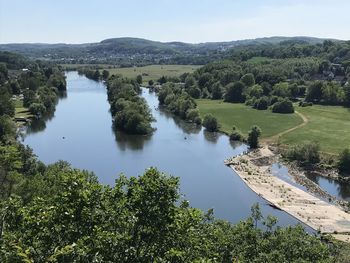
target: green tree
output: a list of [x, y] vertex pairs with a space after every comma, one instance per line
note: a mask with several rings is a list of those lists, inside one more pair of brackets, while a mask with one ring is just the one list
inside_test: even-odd
[[262, 214], [260, 210], [260, 207], [258, 203], [255, 203], [251, 208], [251, 214], [253, 221], [254, 219], [255, 224], [255, 228], [257, 228], [258, 224], [259, 221], [263, 218]]
[[219, 83], [221, 82], [217, 82], [213, 84], [211, 90], [212, 88], [212, 94], [211, 99], [215, 100], [219, 100], [222, 99], [223, 93], [223, 88], [221, 84]]
[[278, 96], [278, 97], [287, 98], [291, 97], [291, 90], [289, 88], [289, 84], [286, 82], [281, 82], [273, 86], [273, 91], [272, 89], [271, 95]]
[[0, 63], [0, 84], [6, 83], [5, 82], [8, 78], [8, 71], [7, 67], [5, 63]]
[[346, 148], [340, 153], [339, 158], [338, 164], [338, 168], [340, 172], [341, 173], [350, 175], [350, 149]]
[[93, 74], [93, 79], [96, 80], [96, 81], [100, 79], [101, 75], [99, 70], [95, 70]]
[[11, 98], [11, 95], [5, 87], [0, 87], [0, 115], [7, 115], [11, 117], [13, 117], [15, 113], [15, 106]]
[[136, 80], [137, 83], [141, 85], [143, 81], [142, 75], [137, 75]]
[[297, 161], [302, 165], [311, 165], [319, 163], [320, 159], [320, 147], [318, 143], [312, 142], [304, 142], [304, 143], [296, 145], [295, 145], [291, 147], [283, 153], [284, 157], [290, 160]]
[[344, 101], [347, 107], [350, 107], [350, 80], [349, 78], [349, 82], [348, 84], [344, 86]]
[[320, 101], [322, 97], [322, 94], [323, 82], [319, 81], [314, 81], [316, 82], [312, 82], [307, 88], [306, 99], [308, 101]]
[[253, 126], [248, 134], [248, 136], [247, 141], [250, 148], [253, 149], [258, 148], [259, 144], [259, 138], [261, 135], [261, 130], [257, 125]]
[[32, 103], [29, 107], [29, 111], [34, 115], [37, 117], [39, 117], [43, 115], [46, 111], [47, 110], [44, 104], [42, 103]]
[[290, 113], [294, 113], [294, 108], [293, 104], [290, 100], [286, 99], [282, 99], [273, 104], [272, 108], [272, 112], [277, 113], [286, 113], [286, 114]]
[[232, 131], [229, 137], [231, 139], [229, 140], [236, 141], [243, 141], [244, 139], [244, 137], [239, 129], [236, 128], [236, 126], [233, 126]]
[[213, 132], [218, 131], [219, 127], [217, 120], [214, 116], [210, 114], [206, 114], [204, 117], [203, 121], [203, 125], [208, 131]]
[[16, 135], [16, 129], [15, 125], [11, 119], [11, 118], [5, 115], [6, 116], [1, 116], [0, 114], [0, 144], [3, 143], [7, 143], [14, 140]]
[[248, 73], [244, 75], [243, 75], [240, 80], [246, 87], [250, 87], [254, 85], [255, 83], [255, 79], [253, 74], [252, 73]]
[[109, 76], [109, 71], [107, 70], [103, 70], [102, 73], [102, 78], [105, 80], [107, 80]]
[[243, 91], [245, 87], [243, 83], [239, 81], [237, 82], [226, 85], [226, 92], [224, 96], [224, 101], [229, 102], [237, 103], [241, 102], [245, 102], [244, 101]]

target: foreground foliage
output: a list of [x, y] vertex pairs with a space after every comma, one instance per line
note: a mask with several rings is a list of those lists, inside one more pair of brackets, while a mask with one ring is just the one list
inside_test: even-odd
[[[99, 184], [94, 176], [90, 173], [73, 169], [66, 163], [60, 162], [46, 168], [42, 175], [36, 175], [30, 179], [30, 184], [22, 188], [18, 195], [14, 195], [1, 205], [2, 229], [0, 258], [2, 262], [156, 262], [187, 262], [200, 261], [231, 262], [237, 260], [241, 262], [331, 262], [331, 249], [318, 238], [308, 234], [300, 226], [283, 228], [273, 227], [275, 220], [269, 217], [265, 220], [266, 230], [256, 228], [256, 222], [261, 219], [259, 210], [256, 206], [251, 217], [235, 225], [213, 218], [211, 210], [204, 215], [200, 210], [189, 207], [188, 202], [179, 200], [179, 178], [166, 176], [153, 168], [146, 170], [143, 176], [127, 178], [122, 175], [117, 179], [114, 187], [103, 186]], [[30, 197], [24, 198], [21, 194], [32, 192]]]

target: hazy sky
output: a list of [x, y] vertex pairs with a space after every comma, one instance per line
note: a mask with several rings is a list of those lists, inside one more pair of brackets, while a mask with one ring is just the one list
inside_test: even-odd
[[25, 0], [0, 0], [0, 43], [27, 42], [64, 43], [76, 43], [97, 42], [107, 38], [131, 36], [161, 41], [176, 41], [192, 42], [225, 41], [270, 36], [309, 36], [346, 39], [350, 39], [350, 0], [142, 0]]

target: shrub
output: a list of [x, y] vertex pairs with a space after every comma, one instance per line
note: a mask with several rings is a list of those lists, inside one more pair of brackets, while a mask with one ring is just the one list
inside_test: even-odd
[[254, 108], [260, 110], [265, 110], [267, 109], [269, 105], [269, 101], [267, 97], [265, 96], [263, 97], [262, 97], [256, 100], [254, 104]]
[[199, 113], [198, 109], [192, 109], [188, 110], [188, 111], [186, 115], [186, 119], [190, 121], [195, 122], [195, 121], [197, 118], [198, 116], [199, 118]]
[[213, 132], [218, 130], [219, 128], [219, 126], [217, 120], [214, 116], [210, 114], [206, 114], [204, 117], [203, 122], [203, 126], [209, 131]]
[[350, 149], [347, 148], [342, 151], [339, 156], [338, 167], [340, 173], [350, 174]]
[[226, 88], [226, 92], [224, 96], [224, 101], [229, 102], [235, 103], [239, 103], [244, 102], [245, 99], [243, 95], [243, 91], [245, 87], [243, 83], [239, 81], [237, 82], [228, 84]]
[[283, 99], [273, 104], [272, 109], [273, 112], [276, 113], [294, 113], [294, 108], [293, 104], [290, 100], [286, 99]]
[[319, 146], [319, 144], [314, 142], [304, 142], [306, 143], [296, 145], [285, 151], [283, 154], [284, 157], [290, 160], [297, 161], [303, 164], [307, 165], [319, 163], [320, 159]]
[[258, 148], [259, 144], [259, 138], [261, 135], [261, 129], [257, 126], [253, 126], [248, 134], [248, 139], [247, 139], [249, 147], [253, 149], [256, 148]]
[[37, 117], [38, 117], [45, 113], [46, 109], [45, 105], [42, 103], [32, 103], [29, 107], [29, 111], [34, 115]]
[[202, 120], [199, 116], [195, 118], [194, 121], [197, 125], [201, 125], [202, 124]]
[[236, 141], [242, 141], [244, 140], [244, 136], [242, 134], [240, 130], [239, 130], [234, 126], [233, 125], [232, 132], [229, 137], [231, 139], [229, 140]]

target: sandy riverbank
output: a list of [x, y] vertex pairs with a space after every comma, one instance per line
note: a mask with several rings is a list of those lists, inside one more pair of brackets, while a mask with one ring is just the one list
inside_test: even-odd
[[345, 212], [339, 206], [328, 203], [276, 177], [271, 174], [269, 165], [259, 165], [259, 159], [264, 158], [273, 158], [274, 154], [266, 146], [253, 152], [230, 159], [225, 161], [225, 164], [230, 166], [237, 174], [253, 191], [276, 207], [290, 214], [302, 222], [316, 230], [318, 230], [322, 233], [332, 234], [337, 239], [350, 242], [350, 214]]

